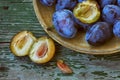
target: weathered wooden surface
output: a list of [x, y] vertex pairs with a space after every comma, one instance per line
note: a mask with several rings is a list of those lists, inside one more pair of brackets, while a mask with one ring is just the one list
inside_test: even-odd
[[[32, 62], [30, 60], [28, 57], [17, 57], [12, 54], [9, 48], [10, 42], [14, 34], [23, 30], [27, 30], [33, 32], [33, 33], [36, 37], [45, 36], [43, 35], [48, 36], [44, 31], [40, 25], [36, 17], [33, 9], [32, 0], [0, 0], [0, 80], [120, 80], [120, 53], [118, 53], [111, 55], [103, 55], [99, 56], [84, 54], [73, 51], [63, 47], [57, 43], [56, 44], [56, 53], [53, 59], [49, 62], [45, 64], [39, 64], [39, 65]], [[72, 68], [74, 73], [69, 75], [65, 74], [64, 74], [57, 68], [56, 63], [56, 62], [58, 59], [62, 59], [63, 60]]]

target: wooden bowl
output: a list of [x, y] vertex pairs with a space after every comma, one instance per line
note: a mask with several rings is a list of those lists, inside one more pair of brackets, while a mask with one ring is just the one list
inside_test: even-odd
[[115, 53], [120, 51], [120, 40], [114, 37], [115, 38], [113, 38], [108, 42], [101, 46], [94, 47], [89, 45], [85, 40], [84, 37], [85, 37], [85, 33], [81, 32], [78, 32], [75, 38], [71, 39], [67, 39], [60, 36], [58, 34], [53, 27], [52, 20], [52, 15], [54, 12], [54, 7], [48, 7], [44, 6], [41, 4], [40, 4], [39, 0], [33, 0], [33, 4], [36, 15], [41, 25], [48, 34], [50, 37], [63, 46], [75, 51], [83, 53], [94, 54], [110, 54]]

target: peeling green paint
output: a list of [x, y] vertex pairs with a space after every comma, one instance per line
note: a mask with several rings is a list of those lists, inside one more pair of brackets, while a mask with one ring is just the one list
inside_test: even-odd
[[55, 80], [60, 80], [60, 78], [56, 78]]
[[117, 78], [120, 78], [120, 76], [117, 76]]
[[57, 76], [73, 76], [74, 73], [69, 74], [63, 73], [57, 73]]
[[105, 78], [108, 74], [103, 71], [95, 71], [91, 73], [98, 76], [104, 76]]

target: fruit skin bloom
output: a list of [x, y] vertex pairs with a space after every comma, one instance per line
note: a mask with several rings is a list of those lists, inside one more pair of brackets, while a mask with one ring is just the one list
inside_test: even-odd
[[113, 31], [114, 35], [118, 38], [120, 38], [120, 20], [116, 21], [113, 27]]
[[40, 0], [40, 4], [41, 3], [46, 6], [51, 6], [57, 1], [55, 0]]
[[112, 32], [112, 28], [108, 23], [104, 22], [98, 22], [95, 24], [86, 32], [85, 39], [90, 45], [95, 46], [101, 45], [105, 43], [107, 41], [111, 39], [113, 34]]
[[117, 4], [120, 8], [120, 0], [117, 0]]
[[65, 9], [73, 10], [73, 9], [76, 5], [77, 4], [77, 0], [57, 0], [56, 6], [56, 10], [60, 10]]
[[87, 1], [85, 0], [78, 0], [79, 3], [80, 1], [80, 3], [84, 1]]
[[107, 5], [112, 5], [116, 4], [116, 1], [118, 0], [97, 0], [99, 3], [101, 8], [103, 8]]
[[83, 1], [82, 3], [78, 3], [78, 5], [74, 8], [73, 13], [75, 17], [81, 21], [81, 22], [90, 24], [96, 22], [100, 17], [100, 12], [97, 2], [93, 1]]
[[111, 24], [113, 24], [117, 19], [118, 18], [120, 17], [120, 7], [119, 7], [115, 5], [107, 5], [103, 8], [102, 12], [102, 16], [103, 20]]
[[56, 30], [59, 35], [65, 38], [71, 38], [75, 37], [76, 33], [77, 33], [77, 29], [75, 27], [74, 17], [71, 11], [70, 10], [62, 9], [64, 10], [60, 10], [56, 11], [53, 15], [53, 19], [52, 17], [53, 24]]

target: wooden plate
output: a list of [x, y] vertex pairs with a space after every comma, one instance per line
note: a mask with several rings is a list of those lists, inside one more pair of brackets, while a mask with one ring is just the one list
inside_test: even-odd
[[115, 37], [110, 40], [110, 41], [103, 45], [98, 47], [94, 47], [89, 45], [84, 39], [85, 33], [81, 32], [78, 32], [75, 38], [71, 39], [67, 39], [62, 37], [58, 35], [53, 27], [52, 20], [52, 15], [54, 11], [54, 7], [48, 7], [44, 6], [39, 3], [39, 0], [33, 0], [33, 4], [35, 12], [40, 23], [44, 29], [48, 34], [48, 35], [52, 38], [57, 42], [65, 47], [66, 47], [72, 50], [83, 53], [94, 54], [110, 54], [115, 53], [120, 51], [120, 40], [116, 38]]

